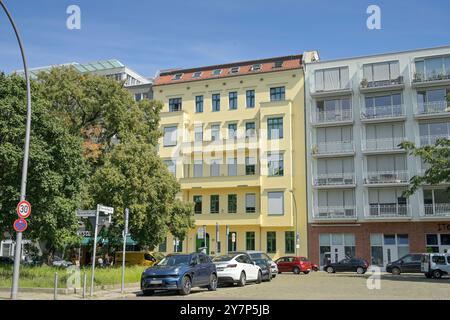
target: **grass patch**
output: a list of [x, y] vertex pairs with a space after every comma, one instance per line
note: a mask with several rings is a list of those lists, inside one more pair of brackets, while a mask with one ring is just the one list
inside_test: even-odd
[[[21, 266], [20, 275], [19, 286], [25, 288], [53, 288], [55, 273], [58, 272], [58, 288], [67, 288], [67, 282], [75, 273], [69, 269], [59, 268], [48, 266], [30, 267], [32, 266]], [[112, 268], [95, 268], [95, 286], [106, 285], [121, 285], [122, 267]], [[125, 278], [125, 283], [135, 283], [140, 282], [141, 275], [146, 267], [142, 266], [131, 266], [126, 267]], [[10, 288], [12, 283], [13, 266], [0, 266], [0, 288]], [[89, 288], [91, 280], [91, 268], [88, 267], [84, 268], [80, 268], [80, 285], [83, 286], [84, 271], [87, 275], [87, 288]]]

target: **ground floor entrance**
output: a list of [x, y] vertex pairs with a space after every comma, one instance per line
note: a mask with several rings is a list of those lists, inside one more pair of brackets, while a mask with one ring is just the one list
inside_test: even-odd
[[387, 264], [397, 260], [409, 253], [441, 252], [440, 253], [450, 252], [450, 222], [373, 222], [369, 223], [333, 224], [310, 224], [308, 233], [309, 237], [309, 256], [312, 261], [322, 266], [328, 263], [334, 263], [346, 258], [356, 257], [365, 259], [371, 264], [384, 268]]

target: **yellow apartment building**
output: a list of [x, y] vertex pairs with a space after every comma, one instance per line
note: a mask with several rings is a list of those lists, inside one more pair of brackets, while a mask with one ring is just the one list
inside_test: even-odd
[[229, 251], [261, 250], [276, 258], [285, 255], [307, 255], [307, 193], [305, 145], [304, 76], [302, 64], [302, 54], [266, 59], [187, 69], [161, 72], [154, 81], [154, 99], [162, 101], [164, 105], [161, 115], [161, 128], [163, 135], [159, 142], [159, 154], [181, 185], [180, 199], [195, 203], [195, 227], [182, 242], [169, 235], [159, 249], [166, 252], [193, 252], [203, 248], [211, 255], [223, 254]]

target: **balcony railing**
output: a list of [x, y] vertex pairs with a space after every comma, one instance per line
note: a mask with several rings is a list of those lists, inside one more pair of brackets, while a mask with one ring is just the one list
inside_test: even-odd
[[393, 138], [373, 139], [367, 139], [363, 140], [362, 146], [362, 150], [365, 151], [391, 151], [400, 150], [399, 144], [404, 141], [405, 141], [405, 137], [391, 137]]
[[444, 101], [435, 101], [431, 102], [427, 102], [419, 103], [418, 106], [417, 114], [420, 115], [436, 114], [443, 113], [449, 113], [450, 115], [450, 102]]
[[361, 115], [361, 119], [363, 120], [386, 119], [400, 117], [405, 116], [405, 110], [404, 105], [390, 105], [388, 106], [380, 106], [372, 108], [366, 108], [362, 111]]
[[433, 145], [440, 139], [450, 139], [450, 134], [442, 134], [440, 135], [421, 136], [420, 139], [420, 145], [422, 146]]
[[315, 177], [314, 181], [314, 185], [317, 186], [338, 186], [343, 185], [341, 186], [351, 185], [355, 183], [355, 177], [354, 173], [330, 173], [328, 174], [318, 174], [316, 179]]
[[366, 172], [364, 180], [365, 185], [366, 184], [391, 184], [404, 183], [408, 183], [409, 179], [409, 175], [408, 171], [378, 171], [376, 172]]
[[347, 110], [336, 111], [330, 112], [332, 111], [320, 111], [316, 112], [314, 122], [317, 124], [330, 123], [335, 122], [339, 122], [352, 121], [353, 119], [353, 110], [349, 110], [345, 109]]
[[313, 155], [334, 154], [345, 153], [354, 152], [354, 146], [352, 141], [331, 141], [333, 142], [329, 142], [317, 143], [319, 144], [313, 146]]
[[346, 219], [356, 219], [356, 213], [355, 206], [332, 206], [328, 207], [316, 207], [314, 211], [314, 218], [317, 219], [335, 220]]
[[405, 204], [371, 204], [365, 208], [365, 216], [369, 218], [382, 218], [409, 217], [409, 206]]
[[[362, 89], [369, 88], [374, 88], [392, 86], [396, 85], [400, 85], [404, 83], [403, 78], [404, 77], [400, 76], [394, 79], [388, 79], [384, 80], [372, 81], [363, 80], [360, 84]], [[390, 76], [386, 76], [387, 79]]]
[[425, 216], [450, 216], [450, 203], [437, 203], [435, 204], [425, 204], [424, 206], [424, 210]]
[[426, 74], [418, 72], [414, 75], [413, 79], [413, 83], [420, 83], [424, 82], [437, 81], [450, 80], [450, 73], [437, 73], [437, 72], [433, 74]]

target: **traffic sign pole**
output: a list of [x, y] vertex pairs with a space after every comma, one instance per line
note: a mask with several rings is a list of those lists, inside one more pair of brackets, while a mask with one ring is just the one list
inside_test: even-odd
[[122, 295], [124, 293], [125, 279], [125, 269], [126, 249], [126, 239], [128, 232], [129, 211], [129, 210], [127, 207], [125, 210], [124, 222], [123, 239], [123, 251], [122, 256], [123, 254], [122, 261], [122, 274], [121, 291]]
[[99, 210], [99, 205], [97, 205], [96, 217], [95, 222], [94, 240], [93, 247], [92, 261], [91, 280], [91, 287], [90, 296], [93, 297], [94, 289], [94, 276], [96, 259], [96, 255], [97, 237], [98, 228]]

